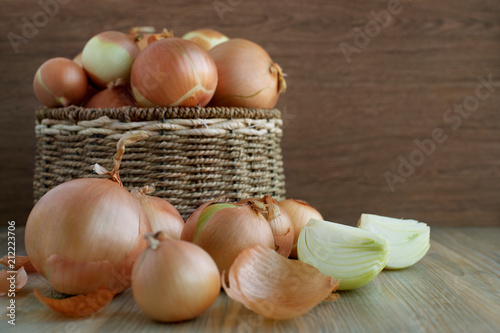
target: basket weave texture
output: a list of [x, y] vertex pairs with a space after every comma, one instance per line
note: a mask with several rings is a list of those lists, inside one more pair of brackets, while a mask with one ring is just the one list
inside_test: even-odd
[[37, 148], [34, 182], [34, 192], [35, 202], [52, 188], [66, 181], [77, 178], [100, 177], [92, 173], [92, 165], [96, 163], [112, 170], [112, 158], [116, 150], [116, 143], [125, 132], [146, 131], [150, 136], [147, 140], [128, 145], [120, 168], [120, 176], [124, 186], [130, 190], [154, 183], [156, 191], [151, 194], [166, 199], [177, 208], [185, 219], [204, 202], [225, 195], [228, 202], [255, 196], [272, 195], [277, 201], [285, 197], [285, 184], [281, 149], [282, 123], [280, 110], [232, 108], [143, 108], [127, 107], [112, 109], [89, 109], [78, 107], [56, 108], [41, 108], [36, 111], [36, 126]]

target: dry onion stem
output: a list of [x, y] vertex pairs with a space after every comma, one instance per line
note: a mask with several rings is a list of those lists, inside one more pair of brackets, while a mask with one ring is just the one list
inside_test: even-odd
[[225, 272], [222, 273], [222, 282], [224, 290], [230, 298], [239, 302], [249, 309], [265, 317], [275, 319], [287, 319], [303, 315], [319, 303], [326, 299], [330, 300], [335, 297], [330, 296], [331, 292], [336, 290], [339, 282], [332, 277], [326, 276], [310, 265], [299, 261], [287, 259], [270, 249], [260, 246], [245, 249], [235, 260], [229, 271], [229, 287], [225, 282]]
[[111, 301], [116, 293], [116, 291], [111, 291], [104, 287], [100, 287], [95, 291], [85, 295], [79, 295], [63, 299], [55, 299], [44, 297], [36, 288], [34, 291], [35, 296], [45, 305], [54, 311], [67, 316], [79, 317], [89, 315], [100, 310]]
[[[11, 280], [7, 279], [13, 275], [7, 270], [0, 270], [0, 297], [9, 294], [10, 290]], [[15, 292], [17, 292], [23, 288], [26, 284], [28, 280], [27, 274], [23, 266], [14, 274], [16, 275], [14, 284], [15, 286]]]
[[[28, 256], [15, 256], [15, 261], [14, 268], [17, 270], [23, 267], [27, 273], [36, 272], [36, 270], [32, 264]], [[10, 265], [8, 256], [5, 256], [0, 259], [0, 264], [5, 265], [3, 266], [9, 267]]]

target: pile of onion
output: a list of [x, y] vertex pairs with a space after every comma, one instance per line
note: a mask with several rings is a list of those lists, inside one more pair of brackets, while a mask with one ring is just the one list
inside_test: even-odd
[[155, 41], [142, 51], [133, 64], [131, 78], [131, 84], [134, 97], [140, 106], [169, 106], [202, 107], [208, 104], [214, 93], [217, 83], [217, 69], [213, 60], [205, 50], [193, 42], [178, 38], [168, 38]]
[[130, 285], [132, 266], [137, 257], [147, 246], [144, 235], [151, 230], [146, 213], [136, 198], [122, 186], [118, 171], [126, 144], [145, 139], [147, 135], [144, 131], [125, 135], [119, 140], [114, 160], [114, 169], [109, 173], [96, 164], [95, 169], [100, 173], [107, 172], [109, 179], [90, 178], [71, 180], [53, 188], [40, 199], [30, 213], [26, 226], [25, 237], [26, 250], [32, 264], [51, 284], [57, 291], [67, 294], [76, 294], [91, 293], [102, 287], [119, 292], [127, 289]]

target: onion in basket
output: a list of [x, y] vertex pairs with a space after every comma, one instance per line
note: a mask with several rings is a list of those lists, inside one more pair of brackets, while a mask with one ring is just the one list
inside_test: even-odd
[[131, 82], [133, 95], [140, 106], [168, 106], [203, 107], [208, 103], [214, 94], [217, 83], [217, 71], [214, 61], [206, 51], [198, 45], [192, 42], [178, 38], [169, 38], [156, 41], [143, 50], [137, 58], [132, 68]]
[[78, 104], [86, 97], [88, 81], [85, 73], [79, 65], [73, 61], [65, 58], [58, 57], [50, 59], [43, 63], [37, 71], [34, 78], [33, 85], [35, 93], [39, 101], [48, 107], [56, 107], [74, 105]]
[[210, 103], [211, 106], [229, 106], [253, 108], [273, 108], [277, 102], [280, 94], [286, 92], [286, 82], [280, 66], [272, 60], [268, 53], [260, 46], [248, 40], [235, 38], [220, 44], [210, 50], [210, 54], [213, 58], [216, 64], [218, 73], [218, 83], [216, 91], [213, 98]]

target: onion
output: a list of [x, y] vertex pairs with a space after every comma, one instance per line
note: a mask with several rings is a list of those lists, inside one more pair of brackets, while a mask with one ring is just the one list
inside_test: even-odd
[[[37, 203], [29, 215], [25, 232], [25, 243], [27, 254], [36, 270], [46, 278], [57, 291], [68, 294], [90, 293], [102, 286], [112, 290], [123, 291], [129, 287], [133, 262], [147, 245], [142, 235], [151, 230], [146, 214], [138, 201], [121, 184], [118, 171], [126, 144], [145, 139], [147, 135], [144, 131], [125, 135], [119, 140], [114, 160], [114, 170], [108, 173], [111, 179], [101, 179], [91, 178], [71, 180], [55, 187], [45, 194]], [[95, 169], [101, 173], [104, 169], [96, 165]]]
[[294, 199], [286, 199], [278, 202], [279, 207], [286, 211], [292, 220], [294, 231], [294, 238], [292, 250], [289, 258], [297, 258], [297, 241], [302, 228], [306, 225], [308, 221], [312, 218], [323, 220], [322, 216], [315, 208], [311, 206], [307, 203], [303, 201]]
[[41, 103], [48, 107], [54, 107], [76, 105], [80, 103], [85, 97], [87, 90], [87, 78], [82, 68], [74, 62], [68, 59], [59, 57], [50, 59], [41, 65], [37, 71], [34, 78], [33, 85], [36, 96]]
[[354, 227], [316, 219], [311, 219], [304, 227], [300, 233], [297, 248], [299, 260], [315, 267], [324, 274], [340, 279], [339, 290], [348, 290], [360, 287], [368, 283], [380, 273], [385, 266], [389, 258], [389, 246], [386, 239], [374, 233]]
[[217, 70], [214, 62], [208, 53], [195, 43], [178, 38], [166, 38], [153, 43], [146, 48], [137, 58], [132, 69], [131, 80], [133, 95], [140, 106], [178, 106], [193, 107], [198, 106], [202, 107], [206, 105], [214, 94], [217, 83]]
[[116, 108], [126, 106], [137, 106], [128, 88], [121, 86], [109, 85], [111, 86], [107, 88], [94, 95], [94, 96], [84, 104], [86, 108]]
[[182, 231], [181, 240], [191, 241], [200, 246], [210, 254], [216, 263], [220, 271], [228, 271], [235, 258], [246, 248], [257, 245], [261, 245], [274, 250], [275, 248], [273, 233], [269, 224], [263, 216], [251, 205], [243, 204], [245, 205], [225, 203], [207, 205], [202, 211], [198, 219], [193, 219], [189, 218], [184, 229], [190, 230], [194, 229], [194, 233]]
[[430, 247], [430, 227], [425, 223], [414, 220], [392, 218], [370, 214], [362, 214], [358, 222], [358, 227], [364, 230], [370, 231], [383, 237], [389, 242], [390, 256], [385, 268], [390, 269], [400, 269], [408, 267], [414, 264], [424, 257]]
[[135, 41], [137, 45], [141, 51], [147, 46], [148, 46], [148, 38], [153, 35], [155, 34], [156, 30], [154, 27], [150, 26], [141, 26], [139, 27], [134, 27], [130, 28], [129, 34]]
[[198, 29], [189, 32], [182, 36], [183, 39], [189, 40], [194, 42], [199, 45], [207, 51], [220, 44], [229, 40], [229, 38], [223, 34], [217, 31], [210, 29]]
[[91, 38], [85, 46], [82, 52], [82, 63], [85, 70], [93, 83], [100, 87], [105, 87], [106, 85], [119, 79], [129, 81], [130, 72], [133, 63], [140, 51], [134, 41], [130, 36], [120, 32], [112, 31], [108, 31], [99, 34]]
[[154, 191], [154, 186], [147, 186], [132, 193], [139, 201], [147, 214], [152, 230], [155, 233], [161, 231], [166, 235], [173, 239], [180, 239], [184, 224], [184, 220], [176, 208], [167, 201], [161, 198], [146, 195]]
[[278, 203], [270, 196], [266, 195], [262, 198], [253, 198], [241, 200], [239, 203], [252, 205], [264, 216], [269, 223], [272, 231], [277, 252], [287, 258], [288, 258], [291, 252], [294, 240], [294, 230], [292, 221], [288, 214], [284, 210], [279, 208]]
[[258, 45], [250, 41], [243, 39], [230, 39], [229, 41], [222, 43], [211, 49], [209, 53], [213, 58], [216, 64], [218, 73], [218, 82], [216, 91], [210, 103], [211, 106], [229, 106], [253, 108], [273, 108], [277, 102], [280, 94], [286, 92], [286, 82], [283, 76], [281, 67], [276, 63], [274, 63], [266, 51]]
[[151, 247], [144, 252], [134, 266], [132, 282], [132, 290], [135, 301], [145, 314], [155, 320], [166, 322], [173, 322], [186, 320], [194, 318], [201, 314], [213, 304], [220, 292], [221, 286], [219, 271], [212, 258], [201, 248], [191, 243], [179, 240], [170, 239], [161, 232], [155, 236], [149, 235], [147, 237]]
[[223, 288], [230, 298], [241, 303], [247, 308], [265, 317], [275, 319], [288, 319], [302, 315], [324, 300], [332, 300], [338, 298], [329, 296], [332, 291], [336, 290], [339, 282], [333, 278], [323, 274], [314, 267], [300, 261], [288, 259], [267, 248], [260, 246], [245, 249], [235, 260], [229, 271], [229, 286], [225, 282], [224, 272], [222, 278]]

